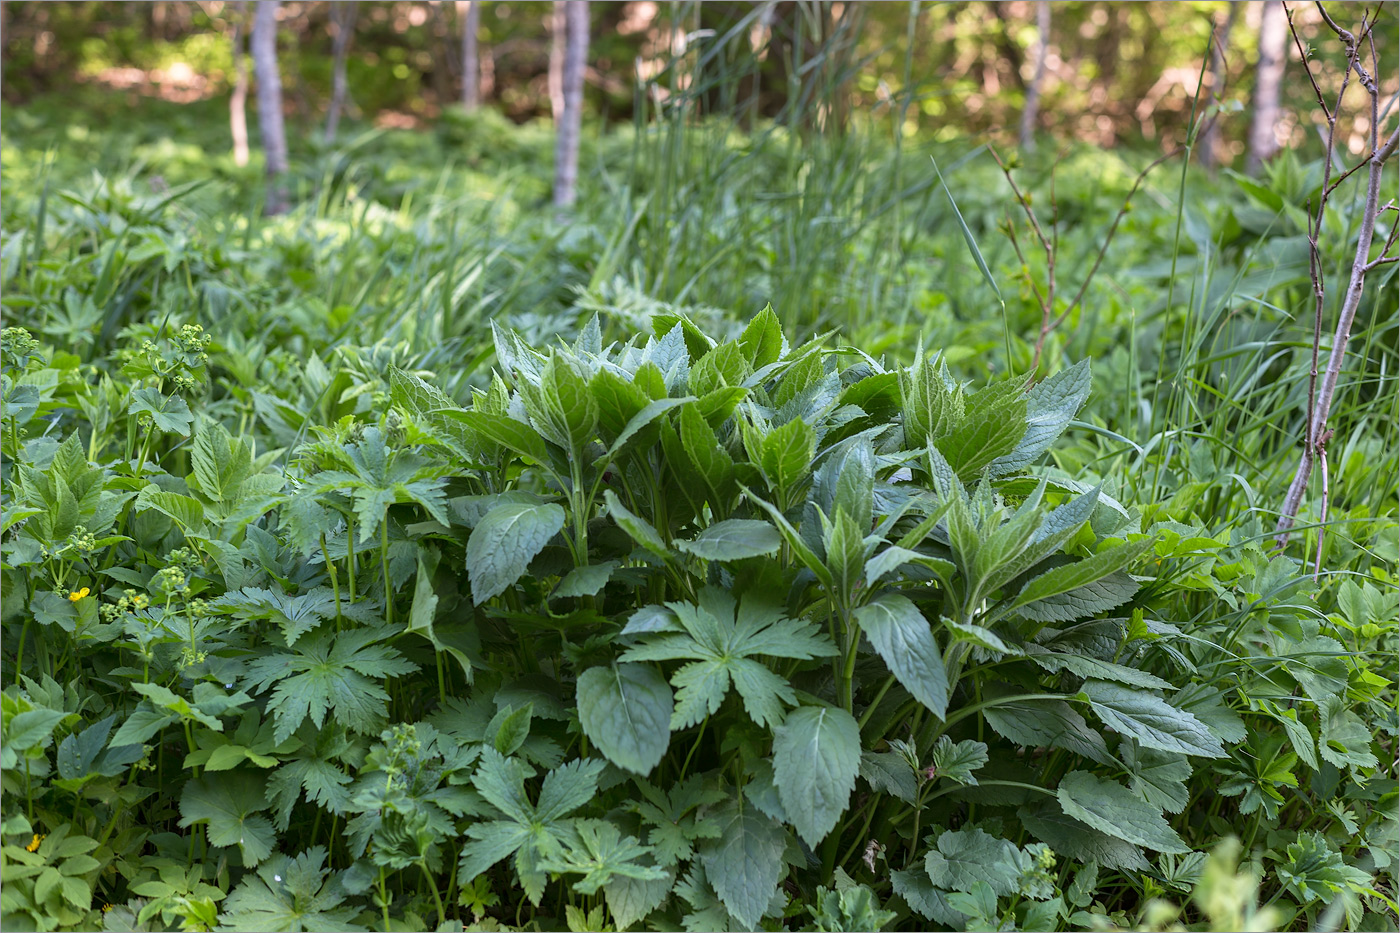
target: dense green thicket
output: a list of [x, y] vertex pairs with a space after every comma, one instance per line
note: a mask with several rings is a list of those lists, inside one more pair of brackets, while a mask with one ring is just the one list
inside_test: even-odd
[[[373, 133], [301, 161], [299, 210], [264, 221], [256, 173], [206, 156], [222, 114], [191, 109], [87, 129], [101, 164], [71, 162], [72, 116], [45, 105], [6, 117], [3, 304], [3, 338], [4, 927], [144, 929], [774, 928], [807, 929], [1396, 928], [1396, 266], [1372, 279], [1333, 419], [1328, 523], [1311, 497], [1289, 553], [1272, 553], [1272, 514], [1291, 475], [1306, 397], [1312, 323], [1302, 206], [1316, 192], [1318, 168], [1284, 156], [1264, 182], [1203, 178], [1173, 162], [1149, 175], [1078, 310], [1051, 336], [1039, 371], [1028, 377], [1045, 269], [1021, 264], [1002, 233], [1011, 193], [985, 152], [675, 124], [593, 140], [575, 221], [561, 227], [546, 209], [549, 137], [484, 115], [446, 120], [433, 134]], [[1055, 169], [1062, 289], [1077, 290], [1143, 160], [1085, 149]], [[1324, 227], [1324, 271], [1336, 276], [1359, 205], [1342, 197]], [[1015, 169], [1048, 219], [1050, 163]]]

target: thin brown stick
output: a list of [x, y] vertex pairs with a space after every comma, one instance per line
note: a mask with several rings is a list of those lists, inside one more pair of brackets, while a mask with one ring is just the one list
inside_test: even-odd
[[[1370, 97], [1370, 154], [1362, 161], [1367, 167], [1367, 187], [1349, 279], [1338, 315], [1327, 366], [1310, 397], [1303, 448], [1298, 468], [1283, 502], [1276, 530], [1277, 547], [1284, 549], [1317, 460], [1325, 458], [1325, 443], [1330, 434], [1326, 424], [1347, 350], [1351, 329], [1364, 292], [1366, 273], [1383, 259], [1394, 238], [1389, 235], [1378, 261], [1369, 259], [1377, 221], [1382, 210], [1379, 200], [1384, 164], [1395, 151], [1400, 129], [1382, 144], [1380, 140], [1380, 92], [1370, 72], [1360, 64], [1361, 42], [1350, 32], [1338, 25], [1318, 2], [1324, 20], [1342, 42], [1348, 53], [1343, 85], [1354, 72]], [[1379, 57], [1369, 31], [1375, 20], [1373, 16], [1363, 16], [1362, 37], [1370, 47], [1372, 71], [1379, 72]], [[1329, 190], [1325, 174], [1316, 223], [1310, 223], [1312, 240], [1320, 234]], [[1317, 101], [1333, 124], [1339, 115], [1342, 99], [1330, 112], [1320, 94]], [[1325, 165], [1331, 165], [1335, 136], [1329, 132], [1329, 151], [1324, 154]], [[1314, 344], [1314, 355], [1320, 354], [1320, 326]], [[1316, 88], [1306, 56], [1302, 62]], [[1324, 489], [1323, 508], [1330, 490]]]

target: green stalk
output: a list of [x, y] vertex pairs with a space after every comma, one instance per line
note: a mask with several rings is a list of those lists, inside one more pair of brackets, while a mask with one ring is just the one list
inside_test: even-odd
[[329, 554], [325, 534], [321, 532], [319, 539], [324, 561], [330, 578], [336, 609], [337, 624], [341, 617], [341, 606], [337, 572]]
[[[421, 870], [428, 882], [434, 900], [438, 915], [440, 929], [446, 925], [446, 918], [444, 906], [437, 884], [432, 874], [428, 869], [424, 861], [420, 859], [418, 863]], [[386, 922], [386, 930], [388, 929]]]
[[386, 510], [381, 527], [381, 561], [384, 585], [386, 622], [392, 626], [393, 620], [393, 594], [389, 568], [389, 522]]

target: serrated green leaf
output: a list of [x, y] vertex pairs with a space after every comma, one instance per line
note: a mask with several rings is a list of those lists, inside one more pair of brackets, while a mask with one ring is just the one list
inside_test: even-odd
[[704, 841], [699, 848], [699, 856], [711, 885], [729, 913], [747, 929], [756, 930], [786, 870], [782, 859], [786, 845], [785, 834], [778, 824], [752, 807], [746, 807], [736, 800], [732, 800], [711, 812], [720, 834], [717, 839]]
[[198, 822], [208, 822], [207, 837], [210, 844], [216, 846], [239, 846], [246, 865], [255, 866], [271, 853], [277, 837], [271, 821], [259, 814], [269, 807], [264, 791], [264, 778], [255, 772], [227, 772], [216, 778], [196, 778], [188, 782], [180, 799], [181, 827], [187, 827]]
[[671, 691], [664, 678], [650, 665], [624, 663], [609, 667], [593, 667], [578, 678], [577, 697], [580, 721], [586, 735], [615, 765], [645, 776], [660, 762], [669, 745], [673, 700]]
[[774, 734], [773, 763], [779, 796], [793, 826], [808, 845], [814, 847], [830, 832], [846, 809], [859, 767], [861, 749], [859, 729], [854, 718], [842, 709], [831, 707], [802, 707], [789, 714]]
[[563, 508], [553, 503], [540, 505], [507, 503], [492, 509], [477, 525], [468, 541], [466, 552], [466, 563], [474, 604], [478, 605], [503, 592], [524, 574], [530, 562], [563, 527], [566, 516]]
[[917, 699], [941, 719], [947, 713], [948, 683], [941, 653], [928, 622], [908, 598], [897, 594], [885, 593], [855, 611], [854, 616], [861, 629], [899, 682]]
[[781, 545], [781, 538], [778, 531], [768, 522], [749, 519], [730, 519], [711, 525], [690, 541], [676, 541], [676, 547], [697, 557], [713, 561], [729, 561], [776, 554]]
[[935, 848], [929, 851], [925, 860], [925, 869], [935, 887], [956, 891], [970, 891], [976, 882], [985, 882], [997, 895], [1008, 895], [1018, 890], [1020, 876], [1029, 865], [1029, 858], [1011, 841], [990, 835], [980, 829], [972, 828], [939, 834]]
[[1130, 736], [1146, 747], [1182, 754], [1216, 758], [1226, 757], [1226, 753], [1219, 742], [1205, 726], [1191, 714], [1172, 706], [1160, 698], [1139, 689], [1133, 689], [1102, 681], [1091, 680], [1084, 684], [1083, 691], [1087, 695], [1096, 714], [1104, 723], [1122, 734]]
[[1057, 797], [1065, 814], [1111, 836], [1164, 853], [1185, 853], [1191, 851], [1162, 816], [1161, 808], [1144, 800], [1119, 783], [1104, 779], [1085, 771], [1073, 771], [1062, 779], [1057, 789]]
[[[1008, 608], [1041, 621], [1066, 621], [1084, 617], [1099, 611], [1115, 608], [1130, 599], [1137, 589], [1136, 581], [1119, 572], [1152, 546], [1150, 539], [1101, 551], [1085, 559], [1051, 569], [1028, 582], [1017, 595]], [[1044, 604], [1033, 610], [1026, 609], [1036, 603]]]

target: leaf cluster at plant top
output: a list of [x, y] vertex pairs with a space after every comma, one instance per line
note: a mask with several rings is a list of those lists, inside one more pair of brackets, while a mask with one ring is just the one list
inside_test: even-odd
[[[934, 353], [896, 367], [824, 337], [793, 345], [767, 309], [721, 342], [681, 314], [654, 314], [654, 333], [607, 345], [596, 317], [573, 342], [544, 349], [495, 327], [496, 373], [462, 405], [400, 351], [340, 346], [315, 376], [321, 389], [240, 384], [238, 354], [183, 321], [128, 327], [100, 377], [16, 328], [4, 332], [3, 853], [4, 922], [44, 929], [722, 929], [1099, 929], [1169, 925], [1189, 895], [1188, 923], [1394, 925], [1395, 777], [1394, 684], [1379, 659], [1396, 645], [1394, 608], [1372, 582], [1349, 580], [1314, 603], [1311, 576], [1243, 528], [1219, 533], [1166, 518], [1157, 502], [1127, 500], [1114, 478], [1046, 464], [1092, 391], [1087, 361], [1043, 379], [962, 384]], [[1239, 836], [1258, 865], [1238, 872], [1228, 837]]]

